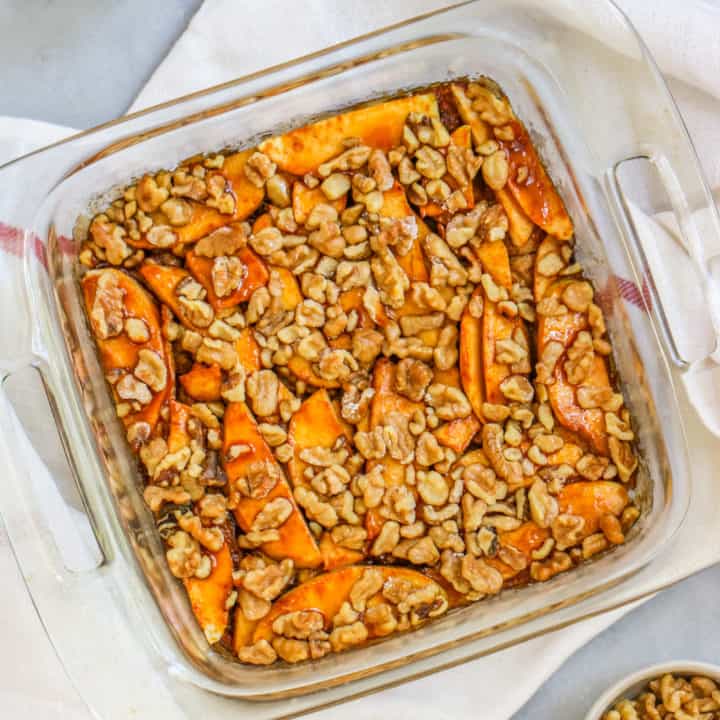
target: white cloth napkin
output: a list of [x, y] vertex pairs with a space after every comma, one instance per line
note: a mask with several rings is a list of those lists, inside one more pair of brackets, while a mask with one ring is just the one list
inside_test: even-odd
[[[247, 5], [233, 0], [207, 0], [130, 109], [135, 110], [305, 54], [411, 16], [447, 5], [436, 0], [364, 0], [363, 4], [329, 0], [306, 0], [302, 5], [302, 25], [297, 24], [297, 3], [290, 0], [268, 0], [254, 5], [251, 32], [239, 30], [247, 26]], [[340, 711], [350, 720], [379, 717], [468, 719], [479, 717], [474, 695], [467, 690], [475, 682], [494, 689], [495, 705], [482, 708], [483, 720], [507, 720], [560, 664], [582, 645], [626, 612], [624, 608], [446, 672], [348, 704]], [[624, 0], [620, 3], [638, 28], [670, 82], [690, 130], [713, 189], [720, 188], [720, 12], [710, 4], [689, 5], [668, 0]], [[10, 557], [5, 536], [0, 533], [0, 568], [7, 592], [1, 601], [4, 618], [13, 617], [13, 623], [0, 625], [0, 644], [15, 648], [14, 663], [0, 676], [0, 705], [8, 716], [78, 718], [87, 716], [72, 689], [65, 687]], [[70, 130], [32, 121], [0, 118], [0, 163], [69, 134]], [[655, 219], [645, 218], [644, 234], [664, 233], [666, 247], [673, 245], [672, 227], [668, 233]], [[714, 449], [707, 446], [694, 449], [699, 459]], [[337, 709], [312, 715], [318, 718], [336, 717]]]

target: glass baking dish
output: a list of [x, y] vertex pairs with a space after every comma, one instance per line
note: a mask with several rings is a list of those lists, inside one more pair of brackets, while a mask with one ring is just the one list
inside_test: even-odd
[[[103, 642], [112, 649], [121, 631], [135, 637], [146, 662], [203, 689], [245, 700], [265, 700], [255, 718], [295, 713], [445, 667], [582, 618], [589, 598], [595, 612], [617, 606], [618, 587], [631, 585], [634, 576], [669, 545], [683, 522], [691, 496], [686, 445], [671, 369], [688, 366], [676, 346], [630, 218], [625, 186], [618, 180], [618, 169], [627, 158], [646, 157], [664, 184], [682, 230], [690, 263], [698, 268], [712, 325], [717, 328], [710, 273], [705, 268], [701, 233], [720, 236], [718, 218], [689, 139], [669, 93], [640, 39], [616, 7], [605, 0], [577, 4], [568, 0], [479, 0], [430, 14], [298, 60], [122, 119], [31, 154], [0, 169], [0, 219], [9, 252], [0, 256], [2, 302], [0, 364], [5, 376], [33, 364], [41, 373], [102, 559], [74, 573], [65, 567], [52, 537], [53, 529], [35, 505], [39, 491], [12, 440], [19, 431], [6, 395], [2, 395], [2, 425], [10, 466], [0, 504], [13, 547], [49, 635], [76, 682], [88, 672], [77, 652], [93, 654]], [[260, 138], [359, 103], [453, 78], [483, 74], [497, 81], [525, 122], [575, 221], [578, 254], [600, 294], [614, 348], [617, 372], [636, 422], [642, 458], [638, 487], [643, 516], [624, 546], [567, 574], [453, 612], [419, 630], [365, 648], [294, 667], [255, 668], [237, 664], [209, 647], [193, 616], [183, 590], [169, 572], [89, 336], [77, 280], [75, 222], [130, 179], [206, 150], [253, 145]], [[111, 635], [99, 626], [101, 595], [121, 609]]]

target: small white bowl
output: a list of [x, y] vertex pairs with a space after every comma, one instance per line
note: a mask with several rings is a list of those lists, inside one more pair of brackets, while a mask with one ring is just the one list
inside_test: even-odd
[[702, 675], [710, 678], [720, 684], [720, 666], [701, 662], [687, 661], [673, 661], [650, 666], [627, 676], [606, 690], [589, 711], [585, 720], [600, 720], [607, 711], [612, 708], [617, 701], [623, 698], [632, 699], [642, 692], [649, 681], [668, 673], [682, 677]]

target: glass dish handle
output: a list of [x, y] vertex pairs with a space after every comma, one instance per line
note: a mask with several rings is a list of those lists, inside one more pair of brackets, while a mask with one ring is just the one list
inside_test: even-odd
[[5, 374], [31, 364], [33, 360], [33, 323], [30, 311], [28, 286], [25, 279], [27, 275], [27, 263], [41, 261], [44, 257], [44, 247], [37, 237], [22, 228], [3, 221], [0, 215], [0, 307], [4, 309], [0, 315], [0, 371]]
[[[636, 285], [640, 287], [648, 310], [655, 320], [655, 328], [670, 360], [680, 370], [691, 402], [705, 424], [716, 436], [720, 437], [720, 220], [717, 209], [698, 166], [684, 166], [685, 173], [691, 170], [694, 182], [688, 183], [686, 176], [682, 184], [666, 155], [650, 153], [627, 158], [616, 163], [608, 175], [609, 194], [622, 234]], [[671, 208], [679, 237], [696, 279], [702, 306], [691, 308], [697, 323], [702, 321], [710, 337], [709, 347], [700, 352], [698, 357], [689, 357], [681, 350], [672, 328], [667, 310], [653, 276], [652, 266], [640, 236], [631, 208], [633, 201], [627, 194], [620, 177], [620, 168], [630, 161], [643, 161], [659, 180]], [[689, 186], [693, 188], [692, 192], [683, 190]]]
[[[5, 461], [0, 478], [0, 520], [5, 528], [12, 553], [43, 628], [68, 678], [88, 707], [90, 716], [104, 720], [125, 720], [128, 716], [187, 718], [182, 712], [171, 712], [175, 704], [163, 682], [163, 675], [144, 638], [129, 630], [134, 626], [120, 607], [110, 575], [122, 558], [118, 557], [99, 565], [92, 563], [82, 571], [71, 570], [57, 541], [58, 530], [45, 510], [47, 504], [61, 502], [51, 477], [37, 457], [33, 457], [33, 449], [13, 407], [6, 386], [4, 382], [0, 386], [0, 455]], [[117, 682], [119, 678], [143, 677], [143, 682], [129, 689], [127, 682]], [[97, 672], [98, 667], [110, 668], [112, 672]]]

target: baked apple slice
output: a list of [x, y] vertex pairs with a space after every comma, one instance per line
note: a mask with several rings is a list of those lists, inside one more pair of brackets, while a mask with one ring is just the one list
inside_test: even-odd
[[304, 472], [308, 465], [301, 457], [303, 451], [317, 447], [331, 449], [340, 438], [352, 439], [350, 430], [340, 417], [336, 405], [332, 402], [325, 388], [317, 391], [303, 402], [300, 407], [290, 420], [288, 428], [288, 442], [293, 450], [293, 454], [288, 464], [288, 472], [293, 487], [304, 486], [308, 484], [304, 476]]
[[471, 128], [472, 138], [476, 146], [481, 145], [492, 138], [490, 127], [481, 118], [479, 113], [472, 108], [472, 101], [466, 94], [463, 86], [458, 84], [452, 84], [451, 89], [457, 110], [464, 123], [465, 123]]
[[[410, 419], [416, 410], [423, 410], [423, 402], [414, 402], [395, 391], [396, 367], [390, 360], [383, 358], [376, 362], [373, 374], [373, 386], [375, 393], [372, 399], [370, 409], [370, 427], [371, 431], [378, 427], [386, 424], [395, 417]], [[368, 470], [378, 464], [382, 465], [386, 488], [397, 486], [405, 483], [405, 465], [387, 454], [381, 461], [368, 461]]]
[[[538, 360], [546, 366], [544, 372], [553, 380], [547, 387], [551, 407], [556, 418], [562, 426], [578, 434], [592, 445], [594, 451], [607, 456], [609, 452], [608, 437], [605, 425], [604, 412], [599, 408], [582, 408], [577, 398], [578, 386], [568, 382], [565, 370], [566, 352], [581, 332], [589, 328], [587, 313], [567, 312], [556, 316], [539, 315], [537, 326]], [[581, 386], [612, 391], [606, 360], [602, 355], [595, 353], [591, 368]], [[560, 297], [573, 280], [560, 280], [551, 284], [545, 292], [545, 298]], [[554, 365], [549, 366], [554, 359]]]
[[336, 200], [330, 201], [320, 187], [309, 188], [302, 181], [295, 181], [292, 187], [292, 206], [294, 218], [297, 224], [304, 225], [310, 216], [313, 209], [319, 204], [328, 204], [335, 208], [339, 215], [345, 209], [347, 201], [347, 195], [342, 196]]
[[[532, 553], [540, 548], [550, 536], [550, 530], [539, 527], [533, 520], [524, 523], [516, 529], [511, 531], [505, 531], [498, 533], [498, 555], [485, 561], [501, 572], [505, 580], [509, 580], [517, 575], [530, 565], [533, 560]], [[502, 548], [509, 548], [511, 554], [506, 554]], [[516, 557], [518, 552], [521, 557]]]
[[216, 259], [198, 255], [193, 251], [189, 251], [185, 257], [187, 267], [193, 276], [206, 290], [208, 301], [215, 310], [231, 308], [248, 300], [255, 290], [267, 284], [269, 277], [269, 273], [264, 261], [246, 246], [230, 257], [239, 260], [240, 281], [236, 288], [219, 297], [217, 293], [214, 278], [229, 272], [227, 266], [229, 258], [223, 259], [225, 266], [216, 267]]
[[496, 198], [502, 206], [508, 218], [509, 228], [508, 233], [512, 242], [515, 247], [520, 248], [526, 245], [529, 241], [535, 228], [535, 226], [531, 219], [527, 216], [514, 197], [506, 187], [495, 191]]
[[227, 541], [220, 550], [211, 554], [213, 566], [209, 576], [202, 579], [194, 578], [187, 578], [183, 581], [195, 616], [210, 644], [217, 643], [223, 636], [228, 626], [229, 614], [227, 603], [229, 596], [233, 589], [233, 562]]
[[429, 276], [422, 247], [422, 241], [430, 231], [426, 223], [414, 213], [407, 200], [404, 188], [399, 183], [395, 183], [391, 189], [385, 192], [383, 196], [384, 200], [380, 212], [383, 217], [401, 219], [414, 216], [417, 227], [417, 236], [411, 247], [410, 251], [404, 255], [397, 255], [398, 262], [407, 275], [410, 282], [429, 282]]
[[508, 250], [503, 240], [496, 240], [495, 241], [485, 242], [479, 245], [476, 249], [476, 254], [486, 272], [490, 275], [495, 283], [509, 291], [512, 287], [512, 277]]
[[[590, 443], [594, 451], [606, 457], [609, 453], [609, 442], [605, 424], [605, 412], [599, 408], [584, 409], [580, 405], [577, 398], [578, 387], [571, 384], [567, 379], [561, 360], [556, 364], [554, 374], [554, 382], [548, 386], [548, 393], [550, 404], [559, 423], [568, 429], [577, 432]], [[611, 386], [605, 358], [599, 355], [595, 355], [591, 370], [582, 386], [611, 390]]]
[[355, 137], [368, 146], [388, 150], [400, 144], [407, 115], [413, 111], [433, 117], [439, 116], [435, 94], [427, 93], [400, 98], [343, 113], [291, 131], [283, 135], [271, 138], [259, 144], [259, 149], [271, 158], [281, 170], [299, 176], [316, 170], [318, 166], [343, 152], [345, 148], [344, 141], [350, 137]]
[[213, 402], [220, 399], [220, 395], [222, 379], [222, 372], [218, 364], [206, 365], [199, 363], [194, 363], [190, 371], [184, 374], [179, 376], [178, 380], [187, 394], [194, 400], [198, 402]]
[[100, 361], [106, 376], [111, 383], [118, 413], [127, 428], [140, 422], [148, 424], [151, 432], [157, 423], [161, 409], [173, 392], [172, 365], [167, 346], [161, 332], [161, 317], [155, 300], [136, 280], [122, 270], [111, 268], [104, 268], [87, 272], [82, 280], [83, 293], [91, 328], [99, 349]]
[[245, 328], [240, 331], [239, 336], [235, 343], [236, 350], [240, 364], [248, 375], [261, 369], [261, 360], [260, 356], [261, 352], [260, 348], [254, 336], [251, 328]]
[[224, 437], [223, 448], [224, 464], [230, 488], [236, 493], [235, 518], [244, 532], [261, 534], [267, 531], [273, 538], [259, 546], [269, 557], [280, 560], [284, 558], [291, 558], [297, 567], [310, 568], [320, 566], [322, 559], [317, 544], [294, 500], [290, 487], [281, 468], [259, 430], [254, 418], [244, 402], [228, 403], [223, 419]]
[[538, 269], [543, 259], [549, 255], [554, 254], [562, 258], [561, 252], [562, 246], [566, 244], [562, 241], [550, 235], [546, 235], [538, 247], [536, 254], [533, 279], [534, 287], [533, 289], [535, 302], [538, 303], [545, 297], [550, 287], [557, 280], [557, 276], [546, 276], [540, 273]]
[[[481, 429], [481, 423], [472, 412], [469, 416], [443, 423], [432, 432], [440, 444], [453, 450], [459, 455], [465, 451], [475, 435]], [[433, 382], [461, 389], [460, 371], [455, 367], [448, 370], [440, 370], [435, 368], [433, 375]]]
[[[460, 321], [460, 348], [459, 359], [460, 375], [463, 389], [478, 420], [483, 421], [482, 406], [485, 401], [484, 384], [482, 369], [482, 318], [477, 318], [472, 315], [467, 305]], [[482, 287], [477, 287], [474, 292], [474, 296], [482, 295]]]
[[566, 514], [584, 518], [584, 524], [579, 534], [578, 543], [586, 537], [595, 533], [601, 528], [601, 522], [604, 517], [611, 516], [618, 518], [629, 503], [628, 490], [619, 482], [599, 480], [601, 481], [581, 481], [568, 484], [562, 489], [558, 496], [559, 514]]
[[[474, 196], [473, 181], [472, 177], [464, 186], [460, 185], [457, 179], [448, 173], [442, 179], [452, 189], [461, 190], [464, 196], [466, 205], [464, 210], [469, 210], [473, 208], [475, 204]], [[465, 149], [472, 149], [472, 131], [469, 125], [462, 125], [452, 132], [450, 136], [452, 145]], [[420, 207], [419, 210], [421, 217], [428, 217], [439, 218], [442, 223], [446, 222], [452, 214], [436, 202], [431, 201]]]
[[183, 268], [174, 266], [143, 263], [139, 269], [139, 273], [159, 300], [173, 311], [174, 315], [188, 328], [196, 330], [198, 329], [188, 322], [182, 309], [176, 291], [181, 282], [191, 277], [190, 273]]
[[522, 335], [525, 347], [529, 347], [527, 330], [521, 318], [508, 318], [500, 313], [496, 303], [490, 301], [486, 294], [482, 319], [482, 341], [481, 341], [486, 402], [493, 404], [507, 404], [507, 400], [501, 389], [503, 382], [513, 374], [528, 374], [526, 373], [513, 373], [511, 365], [498, 359], [499, 354], [498, 343], [504, 341], [517, 340], [517, 333]]
[[507, 187], [519, 205], [532, 222], [537, 225], [550, 235], [565, 240], [573, 236], [574, 228], [563, 201], [556, 190], [541, 161], [524, 126], [516, 119], [507, 124], [512, 130], [515, 139], [501, 142], [502, 147], [506, 150], [509, 168]]
[[213, 208], [201, 203], [193, 203], [193, 209], [191, 218], [188, 224], [182, 226], [177, 229], [178, 243], [185, 244], [193, 242], [205, 236], [214, 230], [232, 222], [237, 222], [247, 219], [261, 204], [265, 195], [264, 188], [258, 188], [247, 178], [244, 169], [248, 159], [256, 150], [252, 148], [234, 153], [226, 157], [222, 168], [207, 174], [218, 174], [224, 177], [226, 182], [226, 191], [231, 193], [235, 199], [235, 211], [231, 214], [224, 214]]
[[[277, 639], [282, 636], [277, 630], [281, 629], [276, 621], [283, 616], [300, 611], [314, 611], [322, 616], [320, 631], [333, 632], [329, 641], [337, 651], [345, 648], [337, 628], [360, 622], [366, 630], [362, 642], [392, 633], [398, 626], [401, 615], [409, 616], [411, 626], [418, 626], [428, 619], [444, 613], [448, 605], [446, 592], [436, 581], [414, 570], [399, 567], [362, 565], [344, 568], [319, 575], [294, 588], [275, 601], [269, 613], [258, 622], [253, 634], [253, 641], [267, 640], [277, 648]], [[390, 610], [387, 627], [382, 627], [372, 621], [374, 615], [367, 610], [381, 604], [387, 604]], [[354, 620], [336, 618], [346, 603], [346, 613], [358, 618]]]

